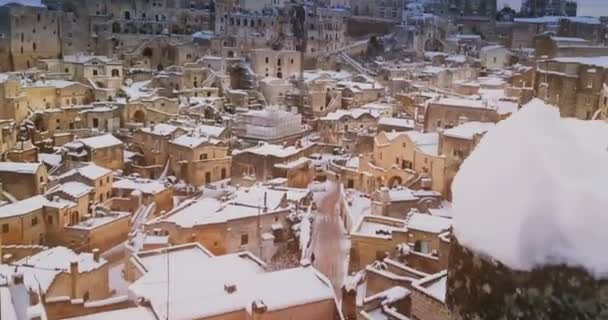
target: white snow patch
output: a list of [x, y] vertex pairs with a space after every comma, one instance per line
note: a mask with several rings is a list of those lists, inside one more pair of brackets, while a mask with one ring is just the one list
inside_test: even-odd
[[453, 183], [454, 207], [454, 232], [461, 244], [481, 253], [486, 254], [517, 270], [528, 270], [539, 266], [565, 264], [572, 266], [582, 266], [598, 277], [603, 278], [608, 274], [608, 255], [602, 254], [604, 244], [608, 242], [608, 234], [603, 227], [608, 224], [608, 168], [602, 164], [608, 162], [608, 124], [601, 122], [583, 121], [572, 119], [561, 119], [557, 108], [545, 104], [536, 98], [508, 119], [499, 123], [485, 135], [476, 149], [463, 164]]

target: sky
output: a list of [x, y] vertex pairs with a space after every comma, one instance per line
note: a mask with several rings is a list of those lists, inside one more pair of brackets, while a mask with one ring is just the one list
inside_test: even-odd
[[[589, 15], [592, 16], [608, 16], [608, 0], [578, 0], [578, 15], [581, 16]], [[521, 0], [497, 0], [499, 9], [503, 7], [503, 4], [509, 4], [513, 9], [519, 10], [521, 6]]]

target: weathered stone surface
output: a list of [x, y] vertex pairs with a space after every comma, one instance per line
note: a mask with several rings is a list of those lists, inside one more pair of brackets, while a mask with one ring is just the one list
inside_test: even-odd
[[538, 320], [569, 319], [608, 319], [608, 280], [596, 280], [586, 270], [562, 265], [545, 267], [526, 272], [513, 270], [490, 258], [479, 255], [460, 245], [454, 237], [452, 242], [446, 302], [454, 320], [467, 319], [534, 319]]

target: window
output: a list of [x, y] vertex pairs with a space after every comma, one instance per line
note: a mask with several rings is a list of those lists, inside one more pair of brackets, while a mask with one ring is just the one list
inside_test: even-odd
[[50, 225], [54, 224], [53, 223], [53, 218], [52, 216], [48, 216], [47, 219], [47, 223]]
[[2, 233], [8, 233], [9, 231], [9, 225], [10, 224], [6, 223], [2, 225]]
[[200, 160], [206, 160], [208, 159], [208, 155], [205, 153], [204, 153], [200, 155]]
[[97, 76], [98, 75], [98, 71], [97, 70], [93, 70], [93, 76]]
[[41, 176], [39, 179], [42, 184], [44, 181], [44, 176]]
[[247, 245], [248, 243], [249, 237], [248, 239], [248, 234], [242, 234], [241, 237], [241, 245]]
[[210, 172], [206, 172], [205, 175], [205, 183], [207, 184], [211, 183], [211, 174]]
[[593, 87], [593, 80], [589, 79], [587, 83], [587, 88], [592, 89]]
[[31, 226], [36, 226], [38, 223], [38, 217], [33, 217], [31, 220]]

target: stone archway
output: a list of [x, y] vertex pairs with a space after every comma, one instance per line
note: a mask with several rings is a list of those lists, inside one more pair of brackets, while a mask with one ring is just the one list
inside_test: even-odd
[[145, 123], [146, 118], [146, 114], [145, 112], [141, 110], [138, 110], [134, 112], [133, 117], [133, 121], [137, 123]]
[[434, 38], [433, 38], [426, 40], [424, 46], [425, 51], [443, 51], [443, 45], [441, 42]]
[[389, 179], [388, 184], [389, 187], [395, 187], [401, 185], [402, 185], [403, 182], [401, 177], [397, 176], [394, 176]]

